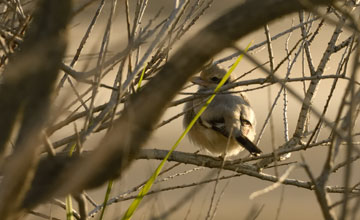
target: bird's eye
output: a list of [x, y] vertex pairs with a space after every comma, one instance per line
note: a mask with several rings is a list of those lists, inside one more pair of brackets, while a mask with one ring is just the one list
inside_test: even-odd
[[218, 77], [213, 77], [212, 76], [211, 81], [214, 82], [218, 83], [220, 80]]
[[251, 126], [251, 122], [245, 119], [241, 119], [241, 124], [244, 126]]

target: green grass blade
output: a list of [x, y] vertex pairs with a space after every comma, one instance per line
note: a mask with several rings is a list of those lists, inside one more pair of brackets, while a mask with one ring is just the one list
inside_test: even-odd
[[137, 89], [137, 91], [140, 89], [141, 85], [144, 75], [147, 65], [147, 63], [146, 63], [141, 74], [138, 84]]
[[69, 220], [74, 220], [72, 210], [73, 210], [72, 207], [72, 200], [70, 195], [66, 196], [66, 219]]
[[[67, 195], [66, 198], [66, 203], [65, 201], [66, 209], [66, 219], [69, 220], [74, 220], [73, 214], [72, 211], [73, 210], [72, 205], [72, 200], [71, 195]], [[75, 142], [71, 147], [69, 152], [68, 155], [70, 157], [72, 156], [77, 146], [77, 145]]]
[[113, 185], [113, 180], [110, 180], [108, 183], [107, 189], [104, 200], [103, 205], [103, 206], [99, 220], [103, 220], [104, 215], [106, 207], [107, 207], [107, 203], [109, 199], [111, 190]]
[[[71, 195], [67, 195], [69, 196], [66, 196], [66, 219], [69, 220], [74, 220], [72, 210], [73, 210], [72, 206], [72, 202]], [[71, 148], [68, 155], [69, 155], [70, 158], [75, 150], [76, 146], [75, 142], [71, 147]]]
[[[215, 97], [216, 94], [224, 84], [243, 57], [243, 54], [241, 54], [229, 70], [225, 75], [217, 86], [214, 91], [214, 94], [209, 98], [196, 115], [181, 135], [171, 149], [166, 156], [161, 162], [157, 168], [149, 179], [141, 190], [138, 195], [131, 204], [125, 213], [122, 219], [123, 220], [130, 220], [133, 215], [136, 209], [142, 200], [143, 198], [148, 192], [151, 188], [155, 180], [161, 171], [165, 163], [171, 154], [177, 147], [181, 141], [190, 130], [195, 123], [201, 115], [206, 109], [207, 107]], [[250, 42], [244, 51], [245, 52], [247, 52], [248, 48], [249, 48], [251, 44]]]

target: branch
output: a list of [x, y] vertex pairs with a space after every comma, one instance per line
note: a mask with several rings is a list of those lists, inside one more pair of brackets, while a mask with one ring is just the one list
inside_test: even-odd
[[[168, 63], [164, 65], [163, 69], [147, 83], [139, 93], [133, 95], [130, 99], [120, 118], [114, 122], [113, 128], [105, 137], [98, 148], [87, 157], [78, 160], [70, 161], [70, 165], [56, 171], [47, 176], [40, 172], [37, 173], [34, 183], [42, 183], [47, 184], [48, 188], [39, 191], [40, 185], [33, 184], [28, 196], [28, 203], [23, 204], [27, 207], [31, 207], [54, 196], [61, 196], [70, 193], [78, 193], [84, 189], [99, 186], [107, 180], [118, 177], [122, 172], [135, 158], [141, 148], [150, 135], [166, 108], [168, 104], [194, 73], [212, 57], [226, 48], [232, 46], [238, 39], [255, 30], [274, 19], [304, 8], [297, 0], [270, 0], [266, 1], [252, 0], [240, 4], [210, 24], [192, 38], [185, 42], [181, 48], [171, 57]], [[329, 4], [332, 1], [318, 0], [311, 1], [314, 5]], [[243, 169], [249, 175], [260, 176], [256, 171], [249, 169]], [[262, 174], [261, 178], [273, 180], [273, 176]], [[304, 187], [309, 187], [308, 183], [304, 182]], [[30, 199], [36, 197], [36, 202]], [[48, 184], [52, 182], [57, 184]]]
[[[71, 5], [71, 1], [54, 1], [48, 1], [44, 0], [39, 2], [32, 22], [26, 32], [26, 36], [18, 51], [13, 56], [6, 68], [3, 74], [3, 83], [0, 88], [0, 155], [3, 154], [8, 143], [11, 134], [13, 131], [16, 140], [12, 154], [7, 159], [3, 164], [3, 177], [0, 187], [0, 219], [15, 219], [19, 218], [21, 205], [31, 185], [39, 158], [38, 150], [40, 146], [41, 138], [41, 132], [48, 119], [48, 113], [51, 100], [51, 94], [58, 75], [58, 71], [66, 48], [66, 41], [64, 31], [70, 17]], [[16, 134], [13, 130], [17, 123], [20, 129]]]

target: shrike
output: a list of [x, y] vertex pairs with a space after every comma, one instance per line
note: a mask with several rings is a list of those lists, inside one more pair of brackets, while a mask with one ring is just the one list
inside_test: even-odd
[[[255, 137], [255, 127], [256, 123], [255, 114], [250, 105], [248, 99], [244, 93], [232, 93], [232, 89], [223, 93], [218, 93], [188, 133], [189, 138], [193, 143], [201, 148], [206, 150], [215, 156], [227, 157], [236, 155], [241, 152], [244, 148], [249, 151], [252, 155], [258, 156], [262, 151], [252, 142]], [[226, 73], [225, 69], [213, 64], [204, 67], [200, 74], [200, 77], [193, 77], [192, 82], [200, 86], [192, 101], [186, 103], [184, 110], [186, 111], [183, 122], [185, 128], [187, 127], [196, 114], [204, 104], [209, 97], [200, 93], [212, 92]], [[230, 77], [225, 84], [225, 85], [232, 81]]]

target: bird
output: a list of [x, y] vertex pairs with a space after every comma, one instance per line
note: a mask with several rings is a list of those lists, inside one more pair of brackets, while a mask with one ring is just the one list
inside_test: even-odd
[[[255, 114], [245, 93], [234, 93], [231, 90], [218, 93], [187, 134], [191, 142], [212, 155], [224, 158], [238, 155], [242, 151], [245, 149], [253, 156], [258, 156], [263, 152], [252, 142], [255, 138], [256, 132], [255, 130], [256, 122]], [[184, 109], [185, 112], [182, 125], [186, 128], [204, 104], [208, 98], [204, 93], [212, 93], [227, 71], [218, 65], [210, 63], [206, 65], [201, 69], [199, 77], [194, 77], [190, 80], [195, 84], [199, 85], [198, 91], [193, 95], [193, 99], [185, 104]], [[228, 84], [233, 81], [231, 75], [224, 85]]]

